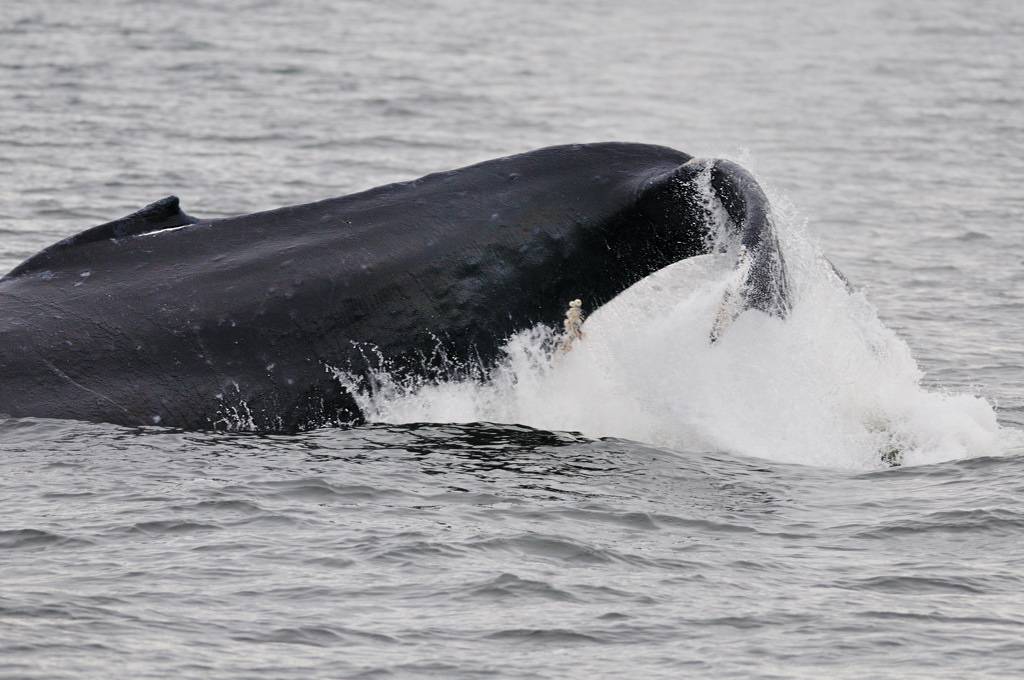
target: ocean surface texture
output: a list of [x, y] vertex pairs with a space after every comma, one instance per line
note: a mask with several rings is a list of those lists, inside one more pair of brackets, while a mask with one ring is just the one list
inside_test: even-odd
[[[685, 2], [465, 2], [107, 0], [85, 3], [17, 0], [0, 5], [0, 269], [6, 270], [52, 242], [173, 193], [193, 216], [217, 217], [312, 201], [552, 144], [613, 140], [666, 144], [696, 155], [733, 158], [753, 170], [771, 196], [797, 298], [791, 320], [744, 315], [713, 349], [707, 345], [707, 325], [730, 274], [709, 261], [677, 267], [593, 315], [580, 348], [562, 358], [546, 356], [542, 330], [509, 339], [504, 360], [488, 380], [421, 384], [385, 374], [360, 399], [374, 425], [285, 436], [137, 429], [64, 421], [0, 418], [0, 678], [165, 678], [1024, 678], [1024, 5], [1015, 1]], [[823, 252], [851, 280], [849, 294], [823, 263]]]

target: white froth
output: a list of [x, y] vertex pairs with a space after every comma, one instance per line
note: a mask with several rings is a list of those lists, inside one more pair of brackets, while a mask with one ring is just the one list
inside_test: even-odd
[[784, 321], [753, 310], [742, 313], [714, 345], [708, 338], [722, 296], [734, 274], [731, 255], [707, 255], [679, 262], [643, 280], [591, 315], [583, 327], [585, 338], [568, 353], [556, 352], [555, 331], [538, 326], [508, 339], [499, 364], [487, 379], [411, 380], [379, 372], [372, 389], [361, 389], [356, 397], [369, 421], [392, 423], [485, 421], [518, 423], [545, 429], [580, 431], [586, 435], [623, 437], [679, 449], [717, 450], [787, 462], [862, 469], [882, 468], [884, 456], [896, 455], [909, 465], [1004, 453], [1011, 433], [1000, 429], [992, 405], [977, 396], [924, 389], [922, 375], [907, 345], [880, 321], [875, 310], [861, 293], [849, 293], [797, 221], [784, 212], [776, 218], [794, 293], [793, 313]]

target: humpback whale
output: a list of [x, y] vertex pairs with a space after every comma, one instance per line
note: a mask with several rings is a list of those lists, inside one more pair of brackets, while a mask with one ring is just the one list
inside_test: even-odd
[[509, 335], [536, 324], [560, 325], [568, 302], [579, 298], [596, 308], [654, 271], [709, 250], [713, 212], [727, 215], [729, 244], [742, 274], [708, 336], [712, 343], [734, 315], [749, 308], [784, 317], [790, 305], [785, 268], [765, 195], [748, 171], [726, 160], [700, 160], [668, 147], [625, 143], [597, 143], [550, 147], [336, 198], [222, 219], [192, 218], [172, 195], [126, 217], [83, 231], [34, 255], [0, 279], [0, 413], [14, 417], [41, 417], [197, 429], [229, 427], [287, 432], [334, 424], [358, 424], [362, 417], [353, 397], [328, 369], [341, 367], [357, 375], [372, 368], [366, 347], [401, 370], [421, 371], [440, 361], [490, 364]]

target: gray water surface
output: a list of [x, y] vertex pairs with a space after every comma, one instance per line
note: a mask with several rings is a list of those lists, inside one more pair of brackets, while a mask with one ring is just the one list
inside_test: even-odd
[[[776, 463], [710, 451], [679, 451], [503, 425], [423, 425], [327, 430], [287, 437], [136, 430], [58, 421], [8, 420], [0, 424], [0, 673], [10, 678], [608, 677], [915, 678], [1024, 677], [1024, 459], [1020, 454], [866, 473]], [[923, 1], [646, 3], [286, 2], [108, 1], [76, 4], [38, 0], [0, 5], [0, 270], [55, 241], [174, 192], [190, 215], [215, 217], [301, 203], [550, 144], [610, 140], [666, 144], [697, 155], [736, 157], [801, 213], [825, 250], [912, 348], [930, 386], [979, 394], [993, 402], [1004, 428], [1024, 428], [1024, 10], [1018, 2]]]

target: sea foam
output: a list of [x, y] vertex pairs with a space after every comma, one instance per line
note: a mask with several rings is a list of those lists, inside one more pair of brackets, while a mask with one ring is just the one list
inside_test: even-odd
[[[685, 450], [716, 450], [788, 462], [869, 470], [895, 463], [910, 465], [1004, 453], [1014, 432], [1000, 429], [992, 405], [978, 396], [927, 389], [908, 345], [882, 323], [870, 302], [838, 276], [791, 207], [779, 200], [774, 218], [790, 277], [794, 309], [784, 321], [752, 309], [741, 314], [715, 344], [708, 337], [725, 291], [734, 281], [735, 254], [728, 250], [681, 261], [642, 280], [590, 315], [583, 327], [584, 338], [568, 352], [559, 351], [558, 332], [540, 325], [507, 339], [496, 367], [427, 380], [388, 372], [385, 362], [366, 382], [339, 373], [371, 423], [506, 421], [545, 429], [578, 431], [593, 437], [614, 436]], [[705, 188], [708, 205], [718, 224], [711, 239], [726, 246], [724, 212]]]

